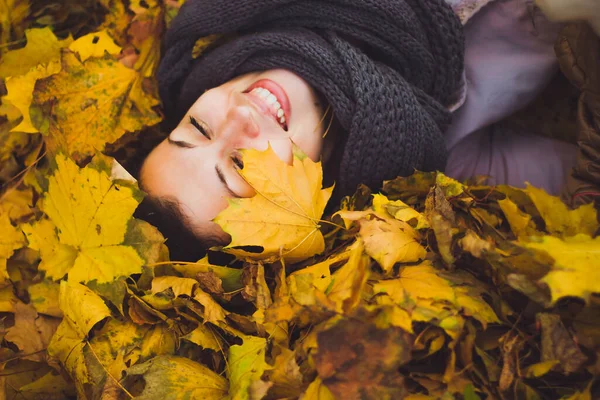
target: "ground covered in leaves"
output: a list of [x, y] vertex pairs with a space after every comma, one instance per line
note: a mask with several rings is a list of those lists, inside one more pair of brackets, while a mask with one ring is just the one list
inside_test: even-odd
[[[297, 153], [293, 165], [285, 165], [270, 151], [245, 151], [242, 175], [258, 194], [251, 199], [237, 199], [215, 219], [232, 237], [232, 244], [196, 262], [171, 261], [161, 233], [149, 224], [132, 216], [144, 194], [118, 167], [111, 155], [126, 163], [162, 119], [152, 77], [159, 58], [160, 38], [183, 1], [167, 0], [68, 0], [55, 3], [21, 0], [0, 0], [0, 339], [0, 382], [6, 399], [225, 399], [591, 399], [600, 397], [596, 376], [600, 373], [600, 244], [596, 211], [590, 205], [573, 210], [537, 188], [488, 187], [474, 182], [467, 186], [438, 173], [421, 173], [387, 182], [380, 194], [362, 187], [327, 216], [322, 216], [332, 188], [322, 188], [322, 167]], [[200, 41], [195, 52], [200, 53], [206, 41]]]

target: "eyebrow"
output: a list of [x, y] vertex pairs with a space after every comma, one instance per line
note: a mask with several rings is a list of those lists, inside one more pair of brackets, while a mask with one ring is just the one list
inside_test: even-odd
[[215, 170], [219, 179], [223, 184], [230, 195], [235, 198], [242, 198], [230, 188], [224, 175], [222, 171], [217, 164], [216, 166], [215, 164]]
[[169, 137], [167, 137], [167, 141], [171, 144], [181, 148], [195, 148], [196, 146], [188, 142], [174, 140]]

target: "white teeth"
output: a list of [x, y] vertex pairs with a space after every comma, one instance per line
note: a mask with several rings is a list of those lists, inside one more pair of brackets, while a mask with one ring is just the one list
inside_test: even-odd
[[280, 104], [277, 100], [276, 96], [272, 94], [269, 90], [265, 89], [266, 88], [257, 87], [250, 92], [253, 93], [264, 99], [268, 106], [272, 106], [281, 124], [286, 124], [285, 114]]
[[277, 100], [276, 96], [272, 95], [274, 94], [269, 94], [267, 98], [266, 97], [266, 102], [269, 106], [270, 105], [274, 104]]

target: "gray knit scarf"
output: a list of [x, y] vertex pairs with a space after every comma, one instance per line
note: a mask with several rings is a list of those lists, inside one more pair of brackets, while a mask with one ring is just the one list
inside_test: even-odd
[[[337, 181], [338, 193], [349, 194], [361, 183], [377, 188], [383, 180], [410, 174], [415, 170], [441, 170], [445, 168], [446, 154], [443, 133], [451, 119], [445, 107], [458, 87], [463, 69], [464, 41], [461, 23], [444, 0], [187, 0], [167, 32], [164, 44], [164, 55], [158, 71], [159, 89], [167, 119], [176, 124], [202, 93], [244, 73], [279, 68], [288, 69], [302, 77], [327, 99], [346, 134]], [[209, 49], [196, 59], [191, 56], [196, 39], [212, 34], [234, 34], [233, 38]]]

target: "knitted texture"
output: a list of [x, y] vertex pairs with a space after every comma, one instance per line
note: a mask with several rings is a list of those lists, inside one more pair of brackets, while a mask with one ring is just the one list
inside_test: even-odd
[[[464, 38], [460, 21], [444, 0], [226, 0], [187, 0], [166, 34], [163, 58], [158, 71], [159, 89], [167, 119], [176, 123], [203, 92], [244, 73], [279, 68], [290, 70], [303, 78], [328, 100], [345, 134], [337, 186], [338, 194], [352, 193], [361, 182], [375, 189], [386, 179], [410, 174], [415, 170], [443, 170], [447, 157], [442, 134], [451, 120], [445, 106], [459, 87], [463, 68]], [[197, 39], [212, 34], [231, 34], [232, 38], [208, 49], [197, 59], [192, 59], [192, 50]]]

